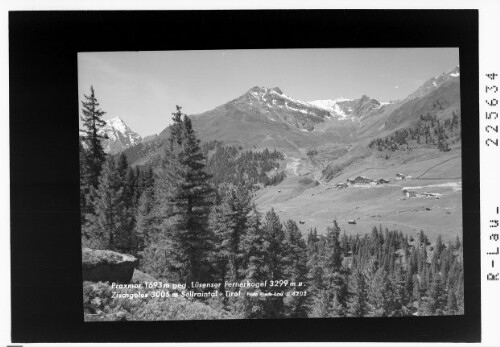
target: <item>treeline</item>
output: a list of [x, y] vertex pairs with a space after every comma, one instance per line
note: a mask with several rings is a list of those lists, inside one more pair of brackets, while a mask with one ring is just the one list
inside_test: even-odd
[[267, 148], [260, 152], [247, 151], [241, 152], [234, 146], [226, 146], [220, 141], [212, 141], [202, 144], [202, 153], [208, 158], [206, 166], [207, 172], [212, 176], [211, 181], [215, 186], [225, 183], [237, 186], [242, 186], [247, 189], [253, 190], [260, 186], [275, 185], [283, 181], [286, 176], [284, 171], [278, 173], [279, 165], [279, 160], [285, 160], [284, 155], [280, 152], [276, 150], [270, 152]]
[[390, 150], [388, 151], [405, 150], [410, 150], [421, 145], [427, 145], [436, 146], [441, 151], [449, 151], [449, 141], [456, 137], [460, 137], [460, 118], [457, 112], [453, 111], [452, 117], [444, 120], [445, 121], [438, 120], [436, 115], [426, 114], [428, 115], [421, 115], [415, 126], [407, 129], [398, 130], [391, 135], [384, 138], [376, 138], [369, 143], [369, 148], [374, 148], [379, 151]]

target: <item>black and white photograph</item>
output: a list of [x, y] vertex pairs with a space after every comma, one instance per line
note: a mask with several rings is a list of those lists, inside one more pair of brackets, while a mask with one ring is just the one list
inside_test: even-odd
[[[464, 314], [464, 249], [462, 201], [462, 115], [461, 108], [459, 47], [419, 48], [333, 48], [78, 52], [79, 144], [83, 309], [85, 322], [327, 318], [455, 316]], [[267, 35], [258, 29], [254, 35]]]
[[488, 50], [499, 43], [484, 22], [496, 24], [491, 6], [413, 8], [396, 4], [383, 8], [312, 4], [271, 8], [254, 4], [248, 7], [197, 5], [109, 9], [103, 1], [92, 10], [68, 9], [42, 11], [19, 8], [8, 13], [8, 89], [9, 115], [5, 125], [10, 173], [6, 182], [10, 216], [2, 220], [8, 232], [5, 294], [0, 304], [10, 321], [4, 340], [12, 344], [124, 343], [142, 345], [149, 343], [247, 343], [343, 343], [480, 343], [495, 346], [498, 336], [494, 317], [498, 279], [498, 182], [497, 178], [499, 69], [481, 61]]

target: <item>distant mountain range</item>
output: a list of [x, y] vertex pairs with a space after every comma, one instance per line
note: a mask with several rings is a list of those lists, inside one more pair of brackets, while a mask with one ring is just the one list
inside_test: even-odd
[[[228, 144], [236, 145], [251, 149], [275, 148], [288, 152], [297, 152], [304, 148], [317, 146], [326, 142], [338, 142], [351, 143], [363, 138], [377, 135], [381, 132], [388, 132], [410, 122], [420, 115], [435, 110], [438, 104], [441, 109], [452, 106], [458, 108], [460, 101], [459, 77], [460, 71], [458, 66], [451, 70], [428, 80], [414, 92], [401, 101], [382, 102], [364, 95], [357, 99], [340, 98], [305, 102], [288, 96], [278, 87], [271, 88], [255, 86], [239, 97], [202, 114], [190, 115], [194, 126], [203, 141], [222, 140]], [[139, 144], [161, 149], [161, 143], [168, 136], [169, 128], [164, 129], [159, 135], [149, 136], [143, 139], [129, 128], [120, 117], [109, 120], [103, 130], [109, 138], [104, 144], [105, 152], [114, 154]], [[151, 156], [151, 149], [146, 152]]]

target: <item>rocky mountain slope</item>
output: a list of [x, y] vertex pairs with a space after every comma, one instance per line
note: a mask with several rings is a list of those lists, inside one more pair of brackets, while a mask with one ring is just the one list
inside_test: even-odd
[[438, 76], [433, 77], [428, 80], [420, 87], [414, 92], [407, 97], [406, 100], [410, 100], [424, 96], [428, 94], [438, 88], [445, 83], [451, 80], [455, 79], [460, 76], [460, 70], [459, 66], [454, 67], [451, 71], [445, 72]]
[[210, 111], [194, 116], [195, 119], [208, 118], [215, 116], [222, 117], [229, 115], [249, 121], [261, 121], [278, 123], [304, 131], [313, 131], [315, 124], [320, 123], [331, 116], [330, 112], [324, 109], [290, 97], [285, 94], [277, 87], [273, 88], [259, 87], [255, 86], [239, 97]]

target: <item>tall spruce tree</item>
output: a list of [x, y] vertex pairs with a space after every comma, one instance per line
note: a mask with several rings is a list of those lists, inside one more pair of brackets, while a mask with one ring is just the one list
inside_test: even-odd
[[[241, 242], [241, 247], [243, 254], [243, 259], [241, 269], [242, 274], [241, 276], [245, 281], [249, 281], [253, 283], [262, 283], [268, 279], [267, 271], [265, 243], [262, 226], [261, 215], [254, 204], [248, 219], [248, 228]], [[266, 291], [266, 289], [260, 287], [256, 289], [243, 288], [242, 293], [242, 298], [243, 314], [245, 318], [265, 318], [267, 315], [265, 302], [268, 299], [259, 295], [260, 292]], [[251, 291], [256, 294], [251, 296], [246, 293]]]
[[282, 223], [272, 207], [266, 214], [263, 226], [264, 241], [264, 245], [266, 252], [266, 262], [268, 270], [269, 279], [278, 280], [283, 278], [284, 272], [284, 253], [285, 249], [284, 246], [285, 234]]
[[241, 242], [241, 247], [243, 254], [243, 260], [241, 269], [242, 273], [242, 278], [249, 281], [258, 282], [266, 280], [265, 265], [265, 261], [264, 238], [262, 229], [261, 216], [256, 207], [253, 203], [248, 222], [248, 228]]
[[248, 225], [248, 216], [251, 209], [249, 192], [241, 186], [236, 187], [232, 186], [222, 186], [220, 190], [221, 201], [214, 209], [211, 218], [211, 226], [216, 238], [216, 246], [218, 269], [221, 281], [229, 280], [234, 281], [241, 279], [241, 264], [244, 256], [241, 244], [247, 230]]
[[[295, 284], [294, 286], [290, 285], [290, 289], [299, 292], [305, 292], [307, 289], [307, 276], [308, 272], [307, 265], [307, 246], [295, 221], [289, 220], [285, 223], [285, 255], [283, 259], [285, 263], [284, 274], [284, 278]], [[307, 312], [308, 296], [290, 296], [285, 298], [286, 317], [299, 318], [307, 317]]]
[[[285, 265], [284, 261], [285, 255], [285, 249], [284, 245], [285, 237], [283, 226], [278, 216], [272, 208], [266, 214], [263, 226], [263, 248], [265, 256], [265, 267], [267, 279], [275, 281], [284, 279], [284, 269]], [[264, 304], [263, 313], [265, 318], [282, 318], [285, 314], [285, 309], [283, 299], [283, 297], [276, 296], [274, 297], [268, 297]]]
[[93, 214], [93, 203], [90, 195], [91, 189], [97, 189], [99, 184], [99, 177], [106, 158], [101, 142], [106, 136], [100, 133], [101, 128], [107, 123], [101, 119], [105, 112], [100, 109], [93, 87], [91, 85], [90, 95], [84, 95], [85, 100], [82, 103], [82, 114], [80, 117], [83, 124], [83, 129], [80, 129], [80, 205], [82, 229], [82, 233], [88, 233], [91, 226], [87, 225], [89, 215]]
[[84, 160], [85, 162], [86, 154], [84, 148], [82, 144], [82, 137], [80, 137], [79, 146], [79, 150], [80, 172], [79, 170], [80, 178], [80, 220], [82, 228], [82, 234], [85, 232], [84, 227], [86, 223], [87, 219], [86, 215], [90, 212], [87, 203], [87, 196], [89, 192], [89, 185], [85, 183], [84, 179], [85, 175]]
[[122, 152], [117, 159], [116, 166], [116, 173], [120, 181], [121, 190], [124, 213], [128, 214], [127, 220], [129, 221], [128, 225], [124, 226], [123, 234], [128, 235], [126, 238], [128, 245], [124, 248], [128, 252], [137, 255], [138, 247], [138, 242], [136, 230], [136, 211], [137, 207], [134, 198], [136, 184], [134, 170], [129, 165], [126, 155]]
[[184, 283], [190, 283], [194, 281], [208, 280], [210, 266], [208, 262], [210, 255], [213, 237], [209, 229], [208, 220], [209, 212], [213, 190], [209, 182], [210, 176], [205, 170], [205, 163], [206, 159], [201, 150], [198, 139], [192, 126], [190, 118], [181, 113], [181, 108], [177, 106], [177, 111], [173, 115], [173, 123], [171, 127], [170, 144], [165, 157], [164, 168], [166, 174], [162, 177], [167, 180], [163, 193], [165, 198], [165, 211], [167, 220], [164, 226], [167, 235], [169, 246], [168, 252], [172, 277]]
[[100, 142], [108, 137], [100, 133], [101, 128], [105, 126], [106, 122], [102, 118], [105, 112], [100, 109], [95, 93], [94, 89], [91, 85], [90, 91], [90, 95], [84, 95], [85, 100], [82, 103], [82, 113], [81, 120], [83, 124], [83, 129], [80, 130], [82, 134], [84, 145], [84, 152], [83, 161], [81, 164], [83, 168], [82, 184], [90, 189], [90, 187], [97, 188], [99, 183], [99, 176], [103, 165], [106, 159], [106, 155]]
[[345, 270], [342, 266], [342, 254], [343, 252], [340, 243], [340, 229], [336, 221], [333, 221], [333, 227], [328, 227], [327, 229], [324, 264], [325, 268], [325, 278], [328, 284], [329, 303], [335, 303], [333, 297], [340, 306], [331, 307], [330, 316], [344, 316], [346, 312], [348, 297], [348, 289], [345, 277]]

